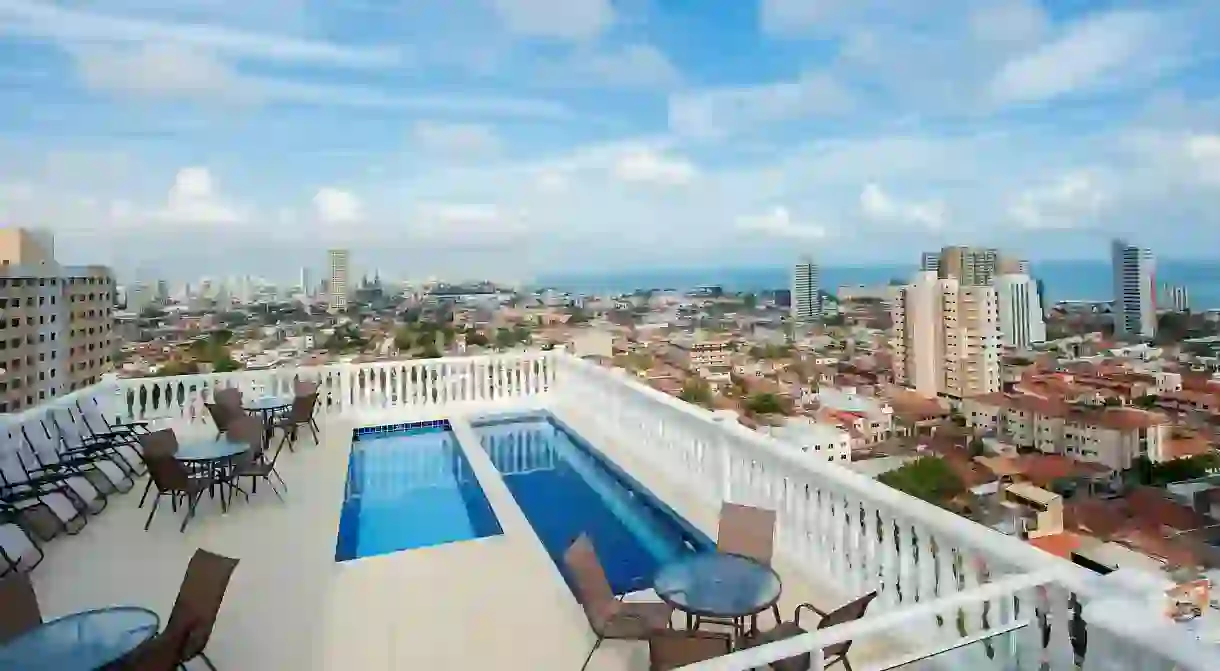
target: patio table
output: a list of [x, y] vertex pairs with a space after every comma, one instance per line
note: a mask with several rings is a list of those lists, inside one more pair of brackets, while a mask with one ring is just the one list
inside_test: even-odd
[[691, 555], [663, 567], [658, 573], [654, 583], [655, 592], [663, 601], [687, 614], [687, 628], [694, 628], [697, 617], [704, 617], [731, 621], [736, 633], [745, 634], [744, 620], [770, 608], [778, 602], [782, 589], [782, 580], [772, 568], [746, 556], [716, 552]]
[[[216, 484], [227, 485], [237, 491], [245, 492], [234, 483], [220, 476], [233, 458], [250, 450], [252, 446], [247, 442], [232, 441], [225, 437], [213, 440], [200, 440], [181, 443], [173, 456], [179, 461], [200, 466], [209, 470], [216, 478]], [[227, 503], [222, 489], [222, 509], [227, 513]]]
[[290, 396], [278, 396], [270, 395], [257, 398], [243, 404], [243, 409], [249, 413], [260, 413], [264, 427], [264, 445], [269, 445], [273, 429], [272, 422], [275, 415], [291, 408], [294, 398]]
[[157, 614], [145, 608], [125, 606], [120, 606], [75, 613], [45, 623], [5, 643], [0, 645], [0, 669], [15, 671], [90, 671], [106, 667], [121, 659], [156, 634], [160, 623]]

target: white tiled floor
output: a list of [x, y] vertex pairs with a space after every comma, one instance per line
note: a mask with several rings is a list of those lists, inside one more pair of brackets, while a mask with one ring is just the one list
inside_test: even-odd
[[[332, 415], [325, 418], [320, 446], [307, 439], [297, 453], [283, 453], [278, 466], [289, 486], [286, 504], [264, 491], [247, 503], [238, 500], [227, 516], [207, 500], [185, 533], [178, 533], [179, 518], [164, 504], [147, 533], [142, 529], [146, 510], [136, 508], [143, 482], [132, 493], [118, 497], [77, 536], [53, 541], [33, 578], [46, 617], [113, 604], [145, 605], [167, 617], [190, 555], [198, 546], [241, 559], [207, 651], [220, 669], [374, 671], [397, 669], [497, 669], [531, 671], [578, 669], [593, 639], [582, 611], [466, 423], [456, 419], [455, 430], [505, 532], [500, 536], [336, 564], [333, 558], [352, 426], [425, 418], [398, 413], [392, 416], [352, 418]], [[698, 526], [713, 535], [716, 511], [693, 501], [607, 442], [589, 435], [604, 451]], [[645, 645], [610, 642], [595, 657], [590, 669], [647, 669]], [[786, 601], [810, 600], [833, 607], [841, 597], [803, 584], [781, 564]], [[580, 431], [579, 417], [566, 417]]]

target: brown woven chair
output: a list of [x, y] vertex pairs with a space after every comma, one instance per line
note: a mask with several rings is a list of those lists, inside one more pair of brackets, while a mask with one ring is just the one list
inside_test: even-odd
[[320, 386], [320, 382], [314, 381], [310, 381], [296, 380], [293, 386], [294, 392], [294, 396], [299, 397], [309, 396], [318, 393]]
[[0, 645], [41, 625], [43, 621], [37, 597], [28, 574], [17, 572], [0, 580]]
[[692, 630], [688, 631], [662, 630], [653, 632], [649, 639], [649, 671], [668, 671], [728, 654], [732, 651], [732, 638], [727, 633]]
[[[718, 524], [717, 539], [717, 551], [723, 553], [741, 555], [755, 560], [767, 566], [772, 565], [776, 516], [775, 511], [726, 502], [722, 506]], [[783, 621], [777, 603], [771, 609], [777, 624]], [[710, 618], [696, 618], [697, 622], [714, 622], [720, 624], [732, 624], [731, 622]]]
[[162, 635], [154, 638], [139, 647], [120, 662], [116, 669], [120, 671], [179, 671], [184, 668], [180, 663], [183, 647], [187, 641], [185, 636], [173, 637]]
[[[197, 658], [213, 671], [217, 669], [204, 652], [210, 638], [230, 580], [239, 560], [197, 549], [190, 561], [165, 630], [141, 646], [126, 658], [124, 669], [154, 671], [181, 666]], [[166, 659], [173, 659], [171, 666], [163, 666]]]
[[234, 409], [241, 413], [243, 405], [243, 395], [241, 390], [232, 387], [216, 390], [213, 395], [215, 403], [226, 406], [229, 408]]
[[299, 427], [304, 426], [308, 427], [313, 436], [316, 445], [318, 441], [318, 428], [313, 416], [314, 409], [319, 396], [315, 393], [308, 396], [296, 396], [288, 413], [277, 420], [273, 426], [281, 429], [285, 432], [279, 446], [281, 449], [286, 442], [290, 451], [294, 451], [293, 446], [297, 439]]
[[[252, 492], [256, 494], [258, 478], [266, 480], [278, 498], [284, 499], [269, 476], [274, 475], [287, 491], [287, 487], [282, 477], [275, 468], [276, 461], [283, 448], [283, 441], [268, 460], [266, 456], [266, 447], [262, 423], [257, 417], [245, 416], [234, 421], [227, 434], [231, 440], [250, 443], [251, 447], [249, 451], [240, 455], [234, 460], [232, 469], [227, 475], [228, 481], [232, 482], [242, 477], [249, 477], [252, 481]], [[229, 492], [231, 497], [236, 487]]]
[[[782, 622], [774, 628], [768, 631], [747, 636], [743, 642], [743, 647], [754, 647], [804, 634], [808, 631], [800, 626], [800, 616], [802, 609], [807, 609], [820, 616], [817, 629], [824, 629], [856, 620], [863, 617], [871, 601], [877, 596], [877, 592], [871, 592], [829, 613], [823, 611], [810, 604], [800, 604], [795, 610], [793, 620], [789, 622]], [[823, 649], [824, 669], [836, 664], [842, 664], [846, 671], [853, 671], [847, 657], [852, 641], [849, 640], [827, 646]], [[776, 671], [808, 671], [811, 666], [811, 654], [805, 653], [796, 656], [772, 662], [770, 666]]]
[[[171, 456], [178, 451], [178, 443], [176, 435], [172, 429], [164, 429], [138, 435], [137, 439], [140, 445], [141, 458], [145, 455], [149, 454], [165, 456]], [[142, 508], [153, 485], [153, 480], [150, 474], [138, 507]]]
[[[148, 529], [155, 514], [161, 497], [170, 494], [172, 509], [177, 510], [179, 497], [185, 497], [187, 510], [180, 527], [180, 532], [184, 531], [187, 524], [194, 517], [197, 505], [203, 494], [219, 482], [212, 469], [193, 472], [171, 454], [155, 453], [143, 455], [152, 482], [157, 490], [152, 507], [144, 528]], [[222, 495], [220, 504], [227, 509], [226, 501]]]
[[564, 553], [564, 565], [570, 581], [574, 584], [578, 599], [584, 609], [591, 627], [597, 637], [596, 641], [581, 668], [586, 668], [594, 653], [605, 639], [646, 640], [654, 631], [671, 628], [672, 606], [658, 602], [624, 602], [615, 596], [596, 553], [591, 540], [586, 534], [581, 534]]
[[229, 405], [218, 402], [204, 404], [217, 430], [218, 439], [224, 432], [228, 430], [230, 424], [236, 419], [246, 415], [239, 407], [235, 408]]

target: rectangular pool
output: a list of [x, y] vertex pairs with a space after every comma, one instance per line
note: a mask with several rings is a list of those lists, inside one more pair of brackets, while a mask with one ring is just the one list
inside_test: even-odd
[[715, 544], [557, 419], [543, 412], [520, 415], [491, 416], [474, 420], [471, 425], [531, 525], [562, 573], [562, 554], [581, 533], [589, 533], [613, 589], [618, 594], [649, 588], [660, 566], [686, 554], [714, 549]]
[[356, 429], [354, 433], [336, 549], [336, 562], [502, 534], [502, 529], [448, 422], [442, 421]]

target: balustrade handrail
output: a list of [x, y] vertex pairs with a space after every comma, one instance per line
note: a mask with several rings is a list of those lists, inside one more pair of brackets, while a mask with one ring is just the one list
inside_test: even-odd
[[775, 439], [751, 430], [735, 422], [719, 422], [712, 413], [657, 390], [634, 379], [626, 372], [621, 373], [571, 356], [565, 356], [564, 363], [623, 385], [649, 399], [698, 422], [711, 424], [777, 462], [798, 472], [810, 472], [816, 477], [830, 480], [843, 489], [875, 504], [908, 517], [913, 517], [937, 531], [960, 541], [965, 545], [984, 549], [1004, 562], [1033, 571], [1058, 570], [1065, 585], [1085, 597], [1097, 591], [1096, 574], [1071, 562], [1044, 552], [1020, 540], [1006, 535], [882, 484], [864, 475], [831, 463], [802, 458], [802, 454], [786, 447]]

